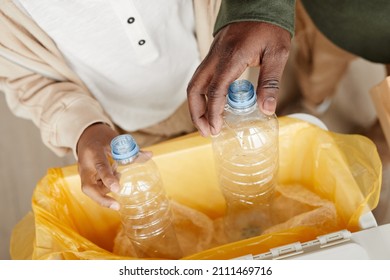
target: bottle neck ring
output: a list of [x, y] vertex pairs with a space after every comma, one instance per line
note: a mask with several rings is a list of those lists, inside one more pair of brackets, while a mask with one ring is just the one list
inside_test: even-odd
[[256, 104], [257, 99], [256, 94], [255, 94], [253, 85], [247, 80], [237, 80], [230, 84], [227, 97], [227, 104], [233, 109], [239, 109], [237, 110], [245, 109], [249, 108]]

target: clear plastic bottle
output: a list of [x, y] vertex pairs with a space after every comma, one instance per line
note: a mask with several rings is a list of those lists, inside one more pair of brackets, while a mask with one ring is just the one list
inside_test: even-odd
[[172, 213], [170, 207], [170, 202], [164, 190], [161, 177], [157, 166], [148, 154], [141, 152], [137, 144], [131, 135], [125, 134], [114, 138], [111, 143], [111, 150], [112, 156], [115, 161], [115, 168], [121, 187], [120, 191], [112, 195], [120, 204], [120, 214], [122, 223], [126, 236], [130, 239], [139, 258], [154, 258], [177, 259], [182, 258], [182, 252], [178, 241], [173, 223]]
[[226, 213], [224, 220], [226, 234], [229, 241], [235, 241], [260, 235], [264, 229], [270, 226], [272, 221], [270, 207], [275, 189], [278, 169], [278, 122], [276, 116], [267, 116], [258, 109], [253, 85], [248, 80], [237, 80], [230, 85], [223, 117], [224, 122], [220, 133], [212, 138], [213, 148], [220, 187], [226, 201]]

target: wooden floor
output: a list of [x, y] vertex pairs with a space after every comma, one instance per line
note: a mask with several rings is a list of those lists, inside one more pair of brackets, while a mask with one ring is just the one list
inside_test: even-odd
[[[1, 156], [0, 161], [0, 220], [0, 259], [10, 259], [9, 250], [10, 237], [14, 226], [31, 210], [31, 196], [37, 182], [45, 175], [48, 168], [73, 164], [74, 160], [72, 155], [65, 158], [59, 158], [42, 144], [39, 133], [33, 124], [29, 121], [18, 118], [11, 114], [5, 103], [4, 95], [0, 93], [0, 126], [1, 130], [0, 145]], [[370, 85], [377, 83], [384, 77], [380, 67], [360, 60], [350, 71], [351, 76], [341, 83], [338, 94], [329, 112], [323, 116], [323, 120], [332, 131], [343, 132], [351, 132], [355, 129], [357, 124], [371, 122], [376, 118], [372, 108], [367, 93]], [[388, 158], [389, 152], [379, 131], [376, 131], [376, 137], [380, 146], [380, 152], [386, 164], [384, 166], [384, 174], [381, 201], [374, 214], [379, 224], [390, 223], [390, 166]], [[346, 108], [354, 108], [352, 112], [345, 109]], [[362, 77], [356, 80], [356, 76]], [[358, 110], [359, 106], [364, 109]]]

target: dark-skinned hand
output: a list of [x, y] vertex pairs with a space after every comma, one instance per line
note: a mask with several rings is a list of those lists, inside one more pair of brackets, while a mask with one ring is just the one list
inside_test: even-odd
[[275, 113], [282, 74], [288, 58], [291, 41], [291, 36], [288, 31], [278, 26], [263, 22], [236, 22], [226, 26], [217, 33], [208, 54], [197, 69], [190, 82], [187, 89], [188, 104], [192, 120], [197, 129], [204, 136], [219, 134], [222, 124], [222, 117], [229, 85], [241, 76], [247, 67], [260, 66], [257, 90], [258, 106], [264, 113], [270, 115]]
[[80, 138], [77, 145], [78, 165], [78, 169], [81, 179], [81, 187], [83, 192], [92, 199], [102, 206], [117, 210], [120, 208], [119, 203], [111, 197], [107, 195], [110, 192], [118, 192], [120, 187], [117, 177], [114, 174], [110, 161], [110, 144], [112, 139], [118, 135], [118, 133], [106, 124], [98, 123], [92, 125], [85, 129]]

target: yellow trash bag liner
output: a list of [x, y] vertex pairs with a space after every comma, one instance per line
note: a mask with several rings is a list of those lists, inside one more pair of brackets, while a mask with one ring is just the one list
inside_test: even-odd
[[[359, 220], [362, 215], [374, 209], [379, 201], [382, 173], [382, 165], [374, 143], [366, 137], [358, 135], [347, 135], [330, 132], [304, 121], [288, 117], [279, 117], [279, 171], [277, 191], [272, 206], [273, 213], [277, 222], [258, 236], [228, 244], [224, 238], [221, 221], [225, 210], [225, 202], [218, 185], [210, 139], [204, 138], [195, 133], [145, 148], [153, 152], [155, 161], [159, 167], [166, 191], [173, 201], [172, 209], [177, 218], [176, 223], [192, 230], [182, 233], [187, 242], [191, 242], [197, 246], [187, 246], [187, 253], [182, 259], [230, 259], [249, 254], [262, 254], [273, 248], [294, 242], [305, 242], [330, 232], [345, 229], [354, 232], [360, 230]], [[100, 206], [82, 193], [76, 165], [49, 169], [47, 174], [37, 185], [32, 198], [32, 212], [25, 216], [15, 227], [11, 236], [10, 251], [12, 259], [132, 259], [131, 251], [121, 233], [121, 224], [118, 212]]]

